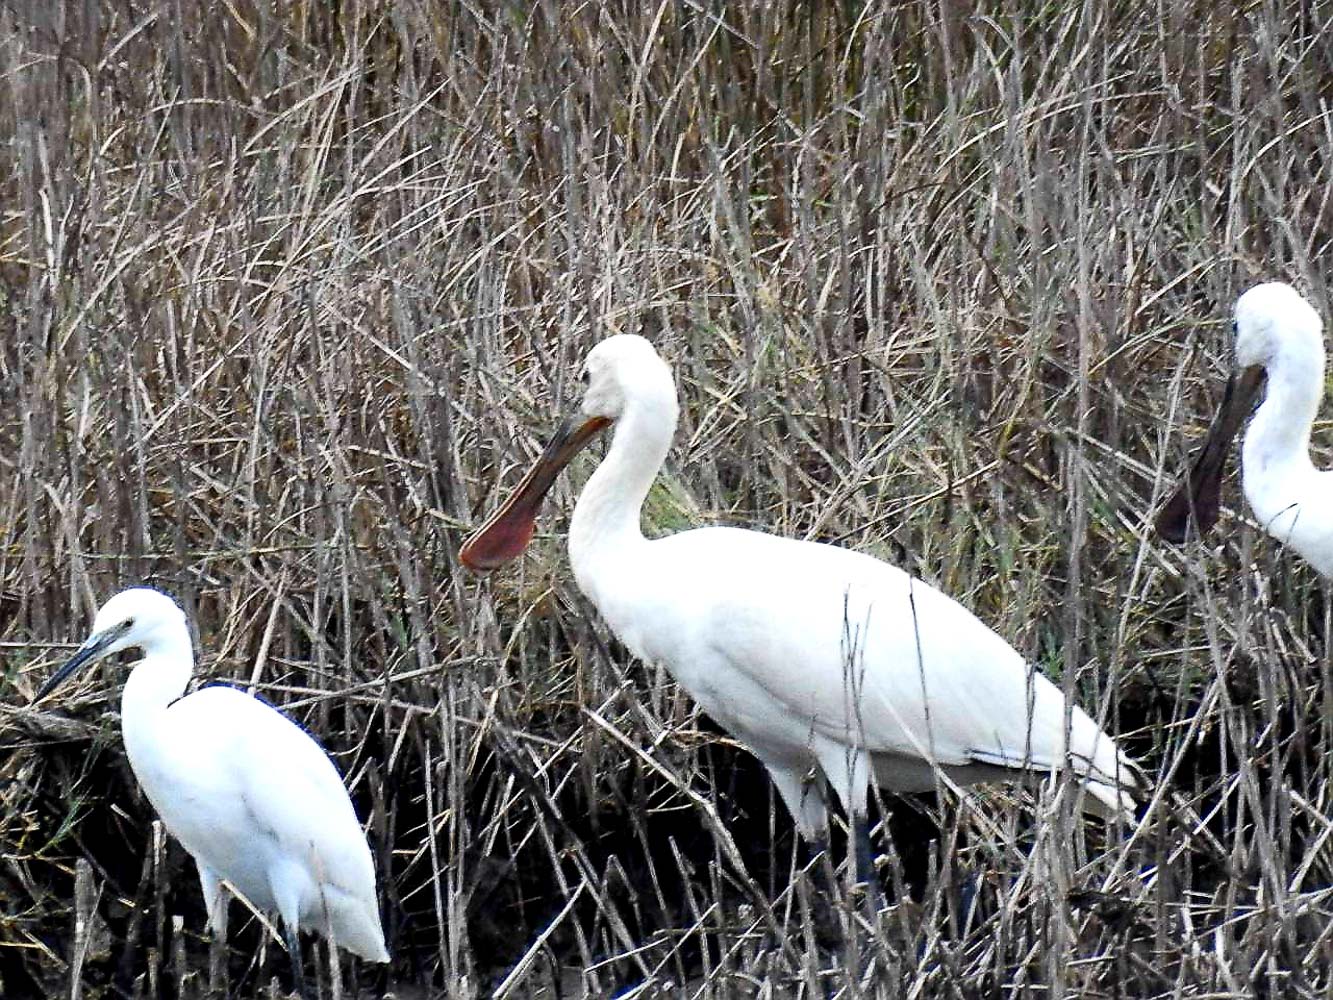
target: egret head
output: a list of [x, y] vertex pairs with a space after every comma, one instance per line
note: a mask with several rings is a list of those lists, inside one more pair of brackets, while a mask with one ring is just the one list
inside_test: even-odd
[[1268, 282], [1249, 288], [1237, 301], [1234, 314], [1236, 363], [1238, 368], [1269, 367], [1276, 359], [1289, 357], [1300, 363], [1314, 363], [1323, 356], [1322, 323], [1316, 310], [1291, 286], [1281, 282]]
[[620, 419], [633, 407], [648, 411], [650, 418], [674, 428], [678, 410], [671, 371], [648, 340], [636, 335], [616, 335], [602, 340], [589, 353], [582, 369], [587, 384], [578, 414], [564, 419], [544, 451], [505, 504], [466, 540], [460, 551], [460, 560], [472, 570], [489, 571], [519, 556], [532, 538], [541, 503], [562, 469], [601, 431]]
[[81, 667], [122, 650], [137, 647], [147, 650], [178, 641], [182, 634], [188, 635], [188, 627], [184, 613], [170, 597], [158, 591], [147, 588], [133, 588], [119, 593], [107, 600], [96, 614], [92, 633], [71, 659], [52, 675], [35, 696], [34, 702], [44, 698]]

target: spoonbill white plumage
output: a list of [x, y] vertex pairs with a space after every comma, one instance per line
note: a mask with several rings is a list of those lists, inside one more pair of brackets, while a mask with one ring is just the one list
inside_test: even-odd
[[1157, 531], [1167, 540], [1180, 543], [1188, 537], [1192, 512], [1200, 535], [1209, 531], [1218, 519], [1221, 483], [1232, 440], [1250, 413], [1267, 375], [1267, 391], [1244, 436], [1242, 451], [1242, 481], [1244, 493], [1258, 521], [1269, 534], [1295, 549], [1324, 576], [1333, 576], [1333, 472], [1316, 470], [1309, 457], [1310, 432], [1324, 391], [1325, 352], [1319, 313], [1294, 289], [1285, 283], [1271, 282], [1253, 286], [1237, 299], [1234, 316], [1236, 365], [1219, 410], [1186, 479], [1179, 486], [1157, 517]]
[[671, 370], [646, 339], [620, 334], [600, 342], [586, 357], [587, 386], [580, 413], [566, 420], [509, 500], [462, 546], [463, 564], [486, 572], [520, 555], [530, 539], [541, 500], [564, 465], [603, 428], [615, 426], [610, 449], [580, 494], [569, 527], [569, 554], [576, 581], [629, 650], [646, 661], [663, 663], [706, 712], [747, 746], [765, 765], [804, 838], [822, 847], [829, 823], [824, 798], [805, 781], [812, 768], [831, 786], [854, 823], [856, 876], [865, 881], [873, 872], [865, 821], [870, 782], [893, 791], [924, 791], [939, 787], [938, 771], [961, 785], [1071, 766], [1085, 779], [1091, 810], [1107, 814], [1132, 809], [1130, 764], [1113, 742], [1079, 707], [1071, 706], [1066, 740], [1066, 704], [1061, 692], [994, 632], [948, 596], [892, 566], [852, 550], [729, 527], [704, 527], [648, 541], [639, 526], [642, 503], [669, 450], [679, 411]]
[[228, 902], [221, 883], [225, 878], [259, 908], [281, 915], [296, 991], [303, 990], [298, 931], [307, 927], [370, 962], [389, 962], [377, 907], [375, 874], [369, 849], [340, 776], [329, 757], [302, 728], [274, 708], [241, 691], [225, 686], [208, 686], [182, 698], [195, 662], [185, 615], [171, 598], [153, 589], [135, 588], [114, 595], [97, 612], [91, 636], [37, 693], [34, 702], [45, 697], [83, 665], [135, 646], [143, 652], [123, 687], [121, 718], [126, 753], [137, 779], [167, 828], [195, 858], [211, 929], [225, 940]]

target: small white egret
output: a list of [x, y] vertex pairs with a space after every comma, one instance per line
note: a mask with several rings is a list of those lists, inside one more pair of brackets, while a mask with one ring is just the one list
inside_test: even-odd
[[211, 685], [182, 698], [193, 670], [194, 656], [185, 615], [172, 599], [153, 589], [135, 588], [114, 595], [97, 612], [91, 636], [39, 691], [34, 701], [44, 698], [81, 666], [122, 650], [139, 647], [143, 654], [126, 681], [121, 701], [121, 719], [126, 753], [138, 781], [169, 832], [179, 840], [196, 861], [211, 929], [225, 941], [228, 899], [221, 883], [225, 878], [259, 908], [280, 914], [292, 965], [294, 990], [303, 992], [298, 930], [316, 930], [334, 943], [371, 962], [389, 962], [377, 907], [375, 875], [370, 851], [341, 778], [329, 757], [302, 728], [272, 707], [237, 689]]
[[1220, 487], [1232, 439], [1249, 416], [1267, 375], [1267, 393], [1247, 429], [1242, 446], [1242, 481], [1244, 493], [1257, 520], [1270, 535], [1295, 549], [1324, 576], [1333, 576], [1333, 472], [1314, 469], [1309, 453], [1311, 429], [1324, 391], [1325, 354], [1320, 316], [1300, 294], [1285, 283], [1273, 282], [1253, 286], [1237, 299], [1234, 316], [1236, 368], [1230, 379], [1222, 403], [1188, 475], [1168, 501], [1157, 518], [1157, 530], [1167, 541], [1183, 542], [1188, 536], [1192, 513], [1200, 535], [1210, 530], [1219, 518]]
[[858, 881], [870, 880], [873, 869], [866, 820], [869, 783], [904, 793], [938, 788], [943, 777], [959, 784], [1010, 778], [1069, 765], [1086, 780], [1087, 806], [1104, 815], [1132, 809], [1130, 764], [1107, 735], [1076, 705], [1067, 713], [1062, 693], [1000, 637], [954, 600], [891, 565], [852, 550], [729, 527], [705, 527], [647, 541], [639, 526], [642, 503], [667, 454], [677, 422], [678, 406], [671, 370], [646, 339], [620, 334], [598, 343], [585, 360], [587, 387], [579, 414], [566, 420], [513, 495], [462, 547], [461, 560], [474, 570], [491, 570], [521, 554], [531, 537], [540, 503], [562, 467], [603, 428], [615, 425], [611, 448], [578, 497], [569, 530], [569, 556], [578, 585], [633, 654], [666, 667], [707, 713], [745, 744], [765, 765], [804, 838], [822, 848], [829, 824], [822, 790], [807, 788], [807, 774], [821, 774], [851, 816]]

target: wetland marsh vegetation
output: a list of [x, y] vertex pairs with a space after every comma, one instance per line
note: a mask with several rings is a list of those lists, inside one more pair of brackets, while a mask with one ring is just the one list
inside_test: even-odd
[[[0, 4], [0, 621], [5, 693], [0, 713], [0, 995], [197, 996], [210, 982], [202, 898], [182, 850], [161, 837], [126, 765], [114, 717], [122, 672], [110, 665], [38, 712], [26, 703], [113, 591], [142, 582], [174, 592], [198, 626], [202, 676], [253, 686], [317, 735], [345, 776], [375, 852], [392, 966], [345, 973], [344, 992], [405, 997], [894, 996], [1315, 997], [1333, 987], [1333, 679], [1327, 647], [1332, 606], [1313, 571], [1246, 522], [1235, 486], [1213, 541], [1172, 549], [1150, 535], [1151, 518], [1221, 390], [1234, 295], [1263, 277], [1293, 281], [1326, 317], [1333, 53], [1329, 3], [1023, 4], [1002, 16], [962, 3], [450, 2], [18, 3]], [[953, 595], [1054, 677], [1146, 768], [1155, 794], [1139, 831], [1075, 822], [1039, 790], [1006, 787], [879, 802], [889, 909], [863, 947], [875, 963], [869, 976], [817, 946], [802, 850], [760, 766], [697, 712], [664, 672], [627, 657], [576, 589], [564, 557], [563, 525], [594, 455], [559, 484], [525, 560], [483, 581], [459, 568], [458, 543], [512, 486], [578, 388], [578, 360], [614, 331], [644, 333], [673, 365], [684, 409], [674, 448], [645, 510], [647, 532], [722, 522], [845, 544], [890, 560]], [[226, 972], [240, 996], [264, 992], [283, 959], [237, 908]]]

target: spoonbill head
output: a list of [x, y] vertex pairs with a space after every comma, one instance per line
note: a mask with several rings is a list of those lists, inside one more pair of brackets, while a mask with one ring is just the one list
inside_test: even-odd
[[1323, 394], [1325, 357], [1319, 313], [1294, 289], [1283, 282], [1257, 284], [1239, 297], [1234, 314], [1236, 369], [1231, 376], [1221, 405], [1187, 476], [1159, 513], [1156, 530], [1168, 541], [1181, 542], [1190, 536], [1191, 524], [1201, 536], [1211, 530], [1219, 516], [1221, 483], [1232, 440], [1254, 410], [1254, 402], [1267, 385], [1263, 401], [1251, 420], [1242, 445], [1242, 488], [1253, 512], [1266, 532], [1300, 552], [1323, 576], [1333, 575], [1333, 474], [1315, 469], [1309, 457], [1310, 432]]
[[[670, 369], [647, 340], [635, 335], [614, 335], [603, 340], [588, 353], [582, 371], [586, 386], [579, 409], [562, 420], [542, 454], [505, 503], [465, 543], [460, 553], [465, 566], [478, 571], [490, 571], [520, 556], [531, 540], [541, 503], [566, 465], [592, 440], [627, 412], [641, 424], [668, 428], [667, 444], [678, 420], [678, 406]], [[637, 524], [638, 508], [632, 511]]]
[[912, 792], [1070, 767], [1085, 779], [1088, 807], [1104, 814], [1132, 809], [1130, 763], [1082, 709], [1072, 707], [1068, 728], [1063, 694], [966, 609], [934, 588], [877, 559], [840, 547], [726, 527], [699, 528], [648, 541], [639, 527], [642, 502], [669, 449], [679, 413], [670, 369], [642, 337], [619, 334], [596, 345], [586, 359], [587, 388], [577, 415], [561, 424], [552, 441], [506, 503], [465, 542], [459, 556], [473, 570], [492, 570], [522, 553], [543, 497], [570, 458], [603, 428], [615, 427], [609, 450], [578, 498], [569, 529], [569, 556], [577, 583], [628, 649], [646, 661], [663, 664], [700, 705], [763, 762], [804, 837], [822, 844], [829, 822], [821, 785], [828, 784], [850, 814], [857, 834], [857, 876], [871, 874], [865, 823], [869, 785]]
[[347, 793], [331, 760], [306, 732], [276, 709], [241, 691], [225, 686], [208, 686], [182, 698], [193, 669], [193, 652], [185, 614], [171, 598], [155, 590], [139, 587], [115, 594], [96, 613], [92, 633], [71, 659], [42, 686], [34, 700], [45, 698], [81, 667], [119, 651], [138, 647], [144, 655], [131, 669], [120, 703], [126, 753], [138, 781], [165, 825], [195, 859], [211, 926], [221, 939], [226, 935], [227, 901], [220, 882], [227, 880], [256, 906], [281, 915], [297, 991], [303, 990], [298, 931], [307, 927], [368, 961], [388, 962], [378, 911], [372, 857]]

